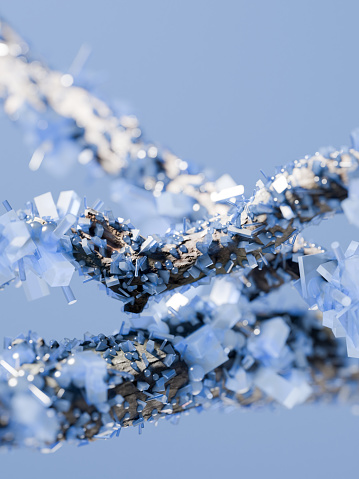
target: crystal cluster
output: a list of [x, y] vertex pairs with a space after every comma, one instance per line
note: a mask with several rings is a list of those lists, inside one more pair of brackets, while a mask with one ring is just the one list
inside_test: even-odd
[[344, 254], [337, 242], [332, 244], [332, 252], [312, 255], [301, 258], [301, 288], [303, 297], [312, 308], [316, 308], [323, 312], [323, 325], [331, 329], [336, 338], [345, 337], [349, 357], [359, 358], [359, 321], [358, 308], [359, 286], [358, 279], [359, 257], [359, 242], [352, 241]]
[[72, 247], [70, 236], [65, 234], [77, 220], [77, 213], [80, 206], [80, 202], [75, 192], [62, 192], [56, 206], [50, 193], [36, 197], [33, 203], [29, 203], [25, 209], [16, 213], [10, 206], [8, 202], [4, 202], [8, 211], [0, 217], [1, 240], [0, 269], [0, 282], [2, 287], [12, 281], [21, 282], [28, 300], [37, 299], [49, 294], [49, 287], [61, 287], [70, 302], [74, 300], [72, 292], [69, 285], [74, 272], [77, 267], [72, 256]]

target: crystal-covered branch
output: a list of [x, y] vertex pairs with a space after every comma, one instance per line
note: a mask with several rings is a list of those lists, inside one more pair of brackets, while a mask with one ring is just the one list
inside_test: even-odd
[[3, 245], [1, 256], [3, 260], [2, 285], [22, 273], [26, 278], [26, 268], [44, 279], [51, 286], [61, 286], [67, 288], [75, 267], [80, 267], [83, 274], [102, 283], [109, 295], [123, 302], [127, 311], [141, 313], [149, 297], [217, 275], [240, 271], [246, 276], [254, 269], [269, 266], [268, 257], [278, 265], [275, 255], [282, 252], [291, 255], [296, 235], [306, 226], [317, 222], [341, 210], [341, 202], [347, 195], [348, 175], [356, 172], [358, 163], [355, 150], [332, 157], [316, 156], [290, 164], [265, 183], [258, 182], [254, 196], [247, 201], [237, 199], [228, 214], [197, 222], [188, 228], [186, 221], [177, 228], [170, 229], [164, 236], [152, 235], [144, 238], [130, 222], [115, 218], [111, 212], [104, 214], [95, 209], [85, 208], [84, 214], [79, 217], [80, 199], [72, 192], [62, 192], [56, 206], [49, 193], [35, 198], [35, 205], [31, 203], [17, 216], [13, 209], [1, 217]]
[[345, 349], [325, 330], [313, 314], [303, 313], [268, 316], [269, 310], [254, 316], [249, 304], [246, 312], [242, 311], [240, 319], [223, 314], [224, 303], [206, 314], [212, 321], [194, 328], [184, 327], [182, 335], [122, 330], [109, 336], [85, 334], [83, 340], [50, 341], [47, 345], [38, 335], [21, 336], [6, 343], [6, 350], [0, 359], [0, 445], [35, 447], [47, 452], [56, 450], [64, 440], [84, 444], [93, 439], [105, 439], [118, 435], [122, 427], [138, 426], [140, 433], [145, 421], [154, 422], [164, 418], [177, 421], [181, 413], [194, 408], [199, 411], [213, 407], [225, 410], [237, 407], [252, 408], [267, 406], [272, 402], [291, 408], [304, 402], [357, 401], [359, 365], [347, 359]]
[[[4, 109], [8, 116], [22, 125], [36, 150], [29, 165], [32, 170], [38, 169], [43, 161], [57, 175], [67, 170], [72, 161], [78, 158], [79, 162], [95, 169], [99, 167], [119, 181], [113, 183], [113, 198], [123, 198], [123, 191], [132, 185], [131, 192], [138, 202], [145, 197], [149, 202], [153, 201], [152, 195], [146, 197], [146, 192], [152, 192], [155, 198], [157, 214], [181, 219], [184, 215], [190, 220], [201, 218], [206, 214], [226, 213], [228, 209], [225, 199], [243, 194], [243, 185], [237, 185], [227, 174], [215, 182], [207, 173], [181, 159], [171, 152], [145, 140], [136, 117], [132, 115], [118, 114], [95, 94], [73, 73], [62, 73], [51, 69], [31, 56], [28, 45], [2, 20], [0, 26], [0, 97], [4, 102]], [[146, 190], [138, 194], [136, 189]]]

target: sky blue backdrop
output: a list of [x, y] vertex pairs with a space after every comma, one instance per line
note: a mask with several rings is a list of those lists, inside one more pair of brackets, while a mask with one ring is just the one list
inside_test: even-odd
[[[348, 144], [350, 130], [359, 125], [358, 64], [358, 31], [359, 3], [355, 1], [223, 1], [108, 0], [94, 1], [9, 0], [0, 2], [0, 13], [32, 43], [33, 50], [58, 69], [66, 70], [83, 42], [88, 42], [94, 49], [87, 67], [96, 72], [104, 72], [107, 79], [101, 90], [107, 98], [126, 100], [139, 117], [148, 137], [166, 144], [181, 156], [212, 167], [220, 174], [229, 172], [251, 192], [261, 168], [270, 173], [279, 165], [313, 152], [321, 146]], [[0, 477], [11, 479], [127, 477], [170, 478], [191, 477], [216, 478], [225, 476], [259, 478], [343, 477], [357, 471], [357, 460], [359, 419], [351, 415], [348, 407], [305, 407], [292, 411], [222, 414], [214, 412], [184, 417], [176, 427], [164, 422], [157, 427], [147, 426], [140, 438], [135, 430], [123, 431], [119, 439], [97, 443], [85, 448], [65, 447], [54, 455], [44, 456], [28, 451], [17, 451], [0, 458]], [[27, 302], [22, 291], [10, 288], [1, 293], [1, 336], [12, 336], [31, 327], [47, 339], [80, 336], [85, 330], [111, 332], [122, 323], [116, 302], [109, 300], [91, 284], [84, 286], [75, 280], [73, 288], [79, 300], [73, 307], [67, 307], [61, 292], [56, 291], [49, 297], [33, 303]], [[0, 118], [1, 199], [7, 199], [16, 208], [32, 197], [50, 190], [56, 195], [60, 190], [73, 188], [93, 200], [108, 197], [106, 181], [90, 185], [84, 181], [81, 168], [61, 183], [44, 172], [31, 173], [27, 168], [29, 150], [23, 145], [21, 132], [5, 118]], [[328, 246], [336, 238], [346, 247], [350, 239], [358, 238], [358, 232], [339, 218], [308, 231], [307, 237]], [[86, 303], [91, 293], [91, 307]]]

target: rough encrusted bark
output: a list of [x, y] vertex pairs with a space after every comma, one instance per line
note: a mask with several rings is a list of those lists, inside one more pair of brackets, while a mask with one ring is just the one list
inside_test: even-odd
[[[120, 384], [109, 390], [108, 399], [110, 400], [118, 395], [122, 396], [123, 402], [111, 408], [110, 413], [115, 423], [124, 427], [128, 427], [141, 418], [146, 422], [153, 414], [155, 409], [159, 414], [166, 404], [167, 410], [166, 414], [170, 414], [167, 404], [155, 399], [149, 400], [149, 395], [137, 388], [137, 382], [141, 381], [149, 384], [149, 389], [145, 391], [150, 394], [157, 381], [152, 377], [157, 374], [160, 378], [162, 372], [169, 369], [175, 369], [176, 375], [166, 383], [166, 388], [162, 393], [153, 393], [154, 397], [168, 395], [168, 404], [172, 401], [181, 387], [188, 383], [188, 368], [185, 362], [178, 356], [176, 361], [169, 367], [162, 362], [167, 355], [161, 348], [163, 341], [154, 340], [154, 351], [150, 354], [146, 349], [148, 337], [142, 345], [137, 340], [137, 335], [127, 335], [124, 339], [132, 341], [136, 349], [139, 359], [135, 361], [137, 370], [131, 366], [131, 360], [127, 359], [123, 351], [119, 349], [108, 368], [109, 375], [114, 371], [126, 373], [130, 379], [126, 379]], [[74, 409], [93, 413], [97, 409], [85, 402], [82, 391], [77, 391], [78, 395], [70, 410], [66, 415], [69, 426], [76, 423], [77, 418], [73, 413]], [[89, 421], [85, 436], [89, 440], [97, 434], [101, 426], [100, 415], [97, 421]], [[184, 409], [176, 399], [173, 405], [173, 413], [180, 412]], [[139, 412], [139, 401], [147, 402], [145, 407]], [[142, 355], [146, 355], [149, 364], [146, 368]], [[151, 377], [145, 377], [144, 370], [151, 370]], [[67, 432], [64, 431], [64, 438]]]

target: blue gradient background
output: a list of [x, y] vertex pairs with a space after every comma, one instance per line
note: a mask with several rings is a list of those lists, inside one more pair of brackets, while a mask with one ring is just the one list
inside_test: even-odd
[[[105, 98], [125, 100], [139, 117], [147, 137], [166, 144], [183, 157], [214, 168], [219, 175], [228, 172], [250, 192], [263, 169], [270, 174], [276, 166], [316, 151], [320, 146], [348, 144], [350, 131], [359, 125], [358, 63], [358, 31], [359, 3], [355, 1], [220, 1], [91, 1], [9, 0], [0, 2], [0, 12], [32, 45], [34, 51], [56, 68], [66, 71], [82, 43], [86, 42], [94, 48], [87, 66], [92, 71], [105, 73], [106, 81], [102, 87]], [[259, 478], [340, 477], [357, 473], [358, 430], [359, 420], [345, 407], [300, 407], [294, 411], [231, 413], [210, 412], [185, 416], [176, 427], [164, 421], [157, 427], [147, 425], [141, 438], [135, 429], [124, 430], [119, 439], [95, 443], [83, 448], [66, 446], [54, 455], [45, 456], [31, 451], [16, 451], [0, 457], [0, 478], [12, 479], [136, 477], [176, 479], [184, 477], [217, 478], [225, 476]], [[117, 303], [109, 300], [91, 284], [83, 287], [77, 277], [72, 286], [79, 301], [69, 309], [60, 291], [36, 302], [28, 303], [22, 291], [10, 288], [1, 294], [1, 336], [12, 336], [32, 328], [47, 339], [80, 336], [86, 331], [110, 333], [122, 323]], [[84, 171], [78, 167], [72, 176], [60, 182], [41, 171], [33, 173], [26, 168], [31, 153], [24, 144], [21, 132], [4, 117], [0, 117], [0, 196], [17, 208], [34, 196], [50, 190], [56, 195], [60, 190], [73, 188], [93, 201], [98, 197], [108, 199], [108, 184], [104, 179], [94, 185], [85, 181]], [[346, 247], [350, 239], [358, 238], [358, 232], [347, 224], [343, 217], [307, 231], [306, 237], [327, 246], [336, 239]]]

